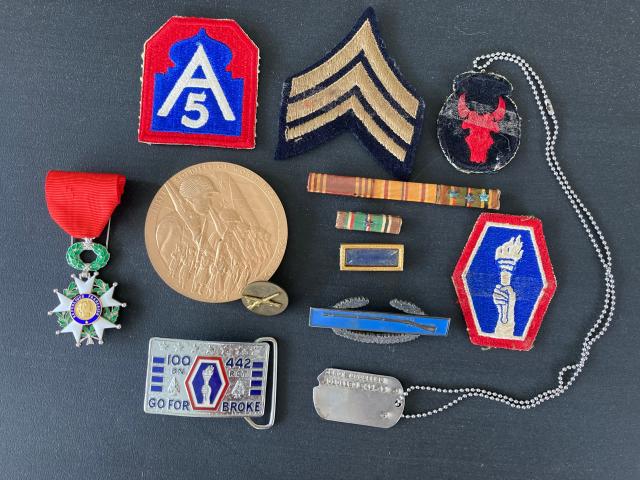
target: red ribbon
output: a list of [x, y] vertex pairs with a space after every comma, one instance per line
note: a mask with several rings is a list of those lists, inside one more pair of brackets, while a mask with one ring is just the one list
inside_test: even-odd
[[99, 236], [106, 226], [122, 195], [126, 179], [123, 175], [114, 174], [55, 171], [49, 171], [45, 181], [45, 196], [48, 209], [51, 217], [66, 233], [75, 238], [95, 238]]

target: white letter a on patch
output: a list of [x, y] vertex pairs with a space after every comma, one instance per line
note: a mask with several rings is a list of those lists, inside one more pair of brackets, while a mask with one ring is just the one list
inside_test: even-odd
[[[157, 114], [163, 117], [168, 116], [171, 110], [182, 93], [185, 88], [199, 88], [210, 89], [213, 93], [225, 121], [235, 121], [236, 118], [222, 89], [217, 77], [201, 44], [199, 44], [196, 51], [183, 72], [160, 108]], [[192, 78], [198, 67], [202, 68], [205, 78]]]

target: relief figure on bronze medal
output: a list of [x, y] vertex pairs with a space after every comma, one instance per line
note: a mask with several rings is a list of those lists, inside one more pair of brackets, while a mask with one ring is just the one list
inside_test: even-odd
[[260, 224], [235, 180], [229, 174], [219, 174], [214, 178], [204, 175], [192, 175], [176, 182], [167, 182], [164, 187], [175, 209], [159, 221], [155, 234], [157, 247], [172, 279], [178, 283], [179, 288], [215, 300], [231, 296], [239, 296], [244, 286], [260, 277], [269, 259], [273, 241], [272, 237]]

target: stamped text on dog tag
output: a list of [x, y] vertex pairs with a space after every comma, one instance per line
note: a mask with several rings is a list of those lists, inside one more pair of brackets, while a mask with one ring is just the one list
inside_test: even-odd
[[396, 378], [388, 376], [330, 368], [324, 370], [318, 377], [319, 385], [313, 388], [313, 400], [316, 411], [321, 418], [327, 420], [383, 428], [393, 427], [401, 417], [404, 409], [403, 387]]

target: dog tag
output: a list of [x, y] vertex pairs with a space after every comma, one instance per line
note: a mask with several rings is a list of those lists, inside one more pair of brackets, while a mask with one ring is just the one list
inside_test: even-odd
[[404, 405], [403, 387], [396, 378], [388, 376], [330, 368], [324, 370], [318, 377], [318, 386], [314, 387], [313, 394], [314, 407], [319, 416], [326, 420], [382, 428], [389, 428], [395, 425], [402, 416]]
[[[198, 417], [243, 417], [255, 429], [271, 428], [275, 419], [277, 367], [277, 343], [272, 337], [262, 337], [253, 343], [233, 342], [214, 342], [159, 338], [150, 338], [146, 381], [144, 409], [145, 413]], [[269, 420], [267, 424], [256, 424], [251, 417], [261, 417], [265, 414], [270, 346], [273, 350], [272, 383]]]

